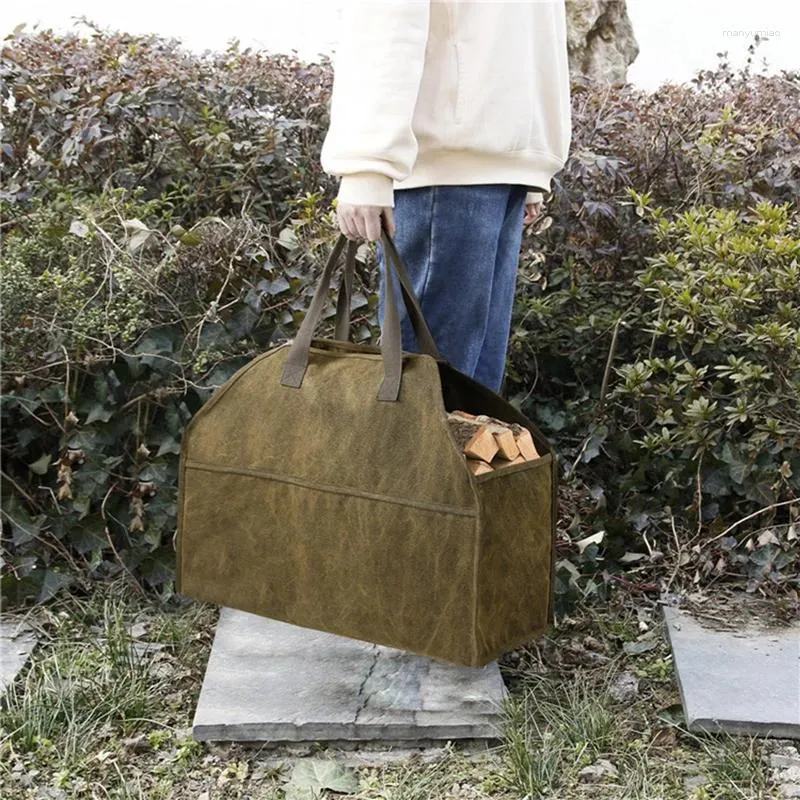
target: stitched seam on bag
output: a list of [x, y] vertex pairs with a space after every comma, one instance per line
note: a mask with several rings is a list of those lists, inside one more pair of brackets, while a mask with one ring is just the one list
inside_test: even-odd
[[219, 473], [244, 475], [250, 477], [258, 477], [274, 481], [325, 492], [400, 505], [408, 506], [436, 513], [467, 517], [477, 517], [477, 512], [473, 509], [466, 509], [461, 507], [444, 504], [432, 503], [376, 493], [365, 492], [349, 488], [317, 483], [298, 478], [272, 473], [266, 471], [235, 467], [225, 467], [189, 460], [186, 465], [188, 468]]

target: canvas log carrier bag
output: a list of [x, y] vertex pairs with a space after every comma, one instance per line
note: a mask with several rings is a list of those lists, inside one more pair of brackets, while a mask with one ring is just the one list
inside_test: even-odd
[[[356, 245], [350, 244], [339, 289], [335, 341], [312, 338], [327, 299], [333, 274], [347, 241], [343, 235], [336, 243], [296, 339], [255, 358], [231, 377], [196, 414], [185, 431], [180, 459], [177, 551], [177, 590], [186, 596], [295, 624], [470, 666], [482, 666], [549, 627], [552, 618], [556, 480], [554, 452], [539, 430], [500, 396], [451, 367], [439, 356], [394, 243], [385, 231], [382, 236], [387, 272], [395, 275], [422, 354], [403, 353], [394, 279], [386, 281], [386, 310], [380, 348], [348, 343], [349, 306]], [[447, 412], [456, 409], [522, 425], [530, 431], [541, 458], [475, 477], [447, 425]]]

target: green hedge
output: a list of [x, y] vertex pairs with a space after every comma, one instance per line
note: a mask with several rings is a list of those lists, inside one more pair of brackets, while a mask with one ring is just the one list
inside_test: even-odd
[[[327, 125], [331, 65], [235, 50], [199, 58], [162, 39], [100, 32], [89, 41], [46, 33], [9, 40], [3, 54], [0, 90], [8, 112], [2, 134], [2, 307], [3, 595], [46, 600], [60, 587], [126, 572], [164, 598], [173, 593], [176, 476], [182, 429], [210, 394], [244, 362], [296, 331], [321, 263], [338, 234], [330, 204], [336, 185], [320, 172], [318, 154]], [[703, 542], [697, 570], [711, 576], [744, 571], [756, 583], [785, 581], [796, 554], [789, 533], [798, 491], [798, 315], [798, 173], [790, 124], [798, 101], [798, 76], [733, 75], [724, 64], [689, 87], [666, 86], [650, 95], [631, 89], [575, 89], [573, 155], [555, 182], [546, 217], [525, 237], [509, 363], [508, 396], [549, 431], [563, 456], [566, 489], [595, 499], [572, 512], [571, 537], [604, 529], [606, 564], [644, 548], [665, 550], [674, 535]], [[367, 341], [377, 334], [374, 252], [362, 247], [354, 309], [356, 338]], [[727, 528], [765, 505], [777, 507], [721, 537]], [[738, 547], [768, 523], [774, 533], [748, 548]], [[563, 591], [574, 589], [565, 563]]]

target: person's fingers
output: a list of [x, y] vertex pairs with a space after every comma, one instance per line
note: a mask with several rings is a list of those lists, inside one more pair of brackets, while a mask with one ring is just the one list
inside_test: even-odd
[[361, 240], [376, 241], [380, 239], [381, 233], [381, 219], [385, 217], [389, 233], [393, 236], [395, 231], [394, 219], [391, 207], [361, 206], [343, 204], [337, 207], [337, 217], [340, 229], [347, 238], [353, 240]]
[[356, 207], [352, 216], [352, 228], [357, 236], [361, 239], [366, 239], [366, 230], [365, 215], [362, 208]]
[[381, 214], [380, 210], [369, 209], [364, 214], [364, 220], [366, 239], [370, 241], [375, 241], [381, 238]]
[[358, 234], [352, 219], [352, 212], [347, 208], [340, 208], [337, 215], [341, 232], [351, 241], [354, 241], [358, 239]]
[[386, 226], [387, 231], [390, 237], [394, 238], [396, 231], [396, 227], [394, 217], [394, 212], [392, 207], [388, 207], [383, 209], [383, 216], [385, 220]]
[[540, 203], [532, 203], [525, 206], [524, 224], [530, 224], [540, 215], [542, 206]]

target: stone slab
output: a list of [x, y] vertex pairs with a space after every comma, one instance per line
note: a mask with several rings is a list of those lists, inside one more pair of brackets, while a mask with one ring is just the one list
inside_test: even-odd
[[783, 738], [800, 738], [800, 624], [769, 630], [753, 627], [746, 627], [733, 631], [711, 629], [680, 609], [665, 607], [664, 612], [683, 704], [688, 726], [691, 731], [726, 731], [733, 734], [771, 736]]
[[193, 737], [206, 741], [271, 742], [388, 742], [405, 743], [448, 740], [495, 740], [502, 736], [502, 706], [506, 691], [497, 663], [481, 668], [460, 667], [397, 650], [303, 628], [229, 608], [222, 608], [193, 723]]
[[19, 672], [25, 665], [37, 641], [35, 634], [29, 626], [12, 620], [0, 620], [0, 694], [4, 693], [7, 687], [11, 685]]

